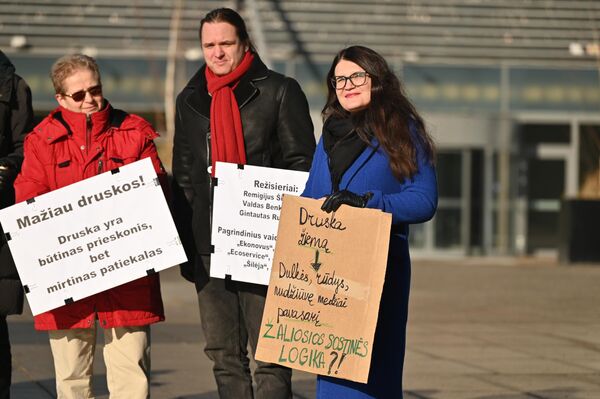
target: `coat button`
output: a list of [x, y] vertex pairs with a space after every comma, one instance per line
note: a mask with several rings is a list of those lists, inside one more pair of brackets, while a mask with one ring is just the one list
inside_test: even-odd
[[85, 150], [85, 145], [81, 145], [80, 148], [80, 150], [83, 150], [81, 151]]

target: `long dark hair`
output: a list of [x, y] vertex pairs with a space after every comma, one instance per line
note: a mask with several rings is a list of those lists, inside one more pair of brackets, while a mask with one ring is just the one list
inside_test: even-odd
[[233, 26], [236, 30], [237, 35], [243, 45], [247, 47], [252, 53], [256, 53], [256, 49], [252, 41], [249, 36], [244, 20], [237, 12], [229, 8], [217, 8], [207, 13], [200, 23], [199, 34], [200, 42], [202, 42], [202, 28], [205, 23], [209, 23], [226, 22]]
[[[356, 131], [360, 138], [369, 144], [372, 133], [390, 158], [390, 166], [395, 177], [401, 181], [414, 176], [418, 172], [417, 155], [417, 145], [423, 149], [429, 160], [433, 163], [435, 155], [435, 150], [433, 142], [425, 127], [424, 121], [406, 95], [400, 81], [380, 54], [366, 47], [360, 46], [351, 46], [340, 51], [334, 59], [327, 75], [328, 98], [322, 113], [324, 121], [330, 117], [341, 118], [351, 117]], [[342, 107], [337, 98], [335, 89], [329, 83], [334, 75], [335, 68], [342, 59], [353, 62], [365, 70], [371, 78], [371, 101], [366, 109], [351, 114]], [[411, 134], [410, 126], [411, 119], [417, 131]]]

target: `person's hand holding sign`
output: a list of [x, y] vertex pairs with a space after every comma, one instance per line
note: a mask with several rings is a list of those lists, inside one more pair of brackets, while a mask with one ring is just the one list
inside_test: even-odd
[[360, 195], [347, 190], [342, 190], [334, 193], [328, 196], [321, 207], [322, 210], [328, 213], [336, 211], [343, 204], [345, 204], [354, 207], [364, 208], [373, 194], [370, 192]]

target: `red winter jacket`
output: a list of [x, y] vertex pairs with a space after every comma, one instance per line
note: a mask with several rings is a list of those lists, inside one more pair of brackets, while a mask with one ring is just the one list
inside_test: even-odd
[[[161, 181], [166, 177], [153, 142], [158, 135], [149, 123], [140, 117], [116, 110], [107, 103], [103, 110], [89, 115], [73, 112], [61, 107], [54, 110], [27, 136], [24, 146], [24, 161], [21, 172], [15, 181], [16, 201], [20, 202], [149, 156]], [[158, 274], [142, 278], [35, 316], [35, 329], [42, 330], [85, 328], [93, 327], [96, 316], [103, 328], [145, 325], [165, 320]]]

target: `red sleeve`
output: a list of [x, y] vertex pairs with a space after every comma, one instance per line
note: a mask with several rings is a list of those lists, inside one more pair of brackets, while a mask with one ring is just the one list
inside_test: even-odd
[[38, 138], [35, 134], [31, 134], [26, 137], [24, 145], [24, 159], [20, 173], [16, 179], [14, 184], [15, 190], [15, 198], [17, 203], [21, 202], [45, 193], [51, 191], [50, 185], [46, 171], [40, 159], [39, 155], [40, 151]]

